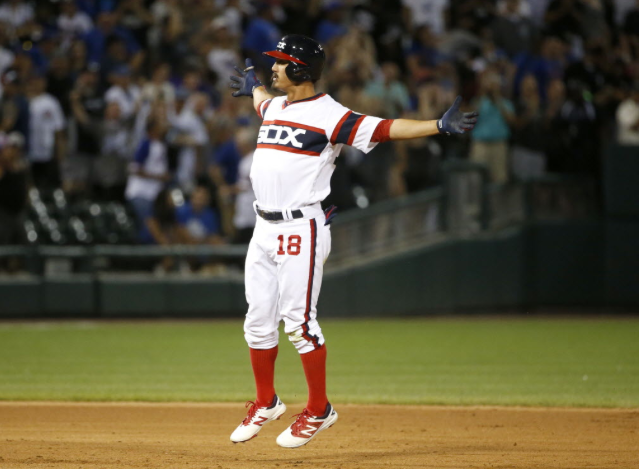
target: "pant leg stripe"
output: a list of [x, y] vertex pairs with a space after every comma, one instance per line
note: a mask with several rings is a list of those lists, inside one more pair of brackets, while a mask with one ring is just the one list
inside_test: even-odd
[[309, 325], [312, 299], [314, 270], [315, 270], [316, 247], [317, 243], [316, 239], [317, 237], [317, 225], [315, 219], [310, 219], [311, 238], [310, 261], [310, 267], [306, 303], [306, 307], [304, 316], [305, 320], [302, 326], [303, 332], [303, 336], [312, 343], [315, 349], [320, 348], [319, 339], [317, 336], [309, 334]]

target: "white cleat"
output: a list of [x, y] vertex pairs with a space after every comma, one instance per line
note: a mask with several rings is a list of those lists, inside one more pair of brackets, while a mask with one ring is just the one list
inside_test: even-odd
[[286, 410], [286, 405], [275, 395], [271, 406], [267, 407], [258, 407], [254, 402], [248, 401], [245, 407], [251, 406], [246, 417], [243, 421], [230, 436], [230, 440], [235, 443], [245, 442], [257, 436], [263, 425], [268, 422], [279, 419]]
[[320, 417], [312, 416], [306, 408], [298, 416], [297, 420], [277, 438], [277, 444], [282, 447], [289, 448], [294, 448], [302, 446], [306, 444], [320, 432], [332, 426], [338, 420], [338, 414], [328, 402], [325, 414]]

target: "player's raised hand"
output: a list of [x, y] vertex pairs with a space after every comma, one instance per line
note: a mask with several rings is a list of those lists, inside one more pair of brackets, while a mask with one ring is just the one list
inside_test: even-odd
[[230, 88], [238, 90], [232, 93], [233, 97], [247, 96], [251, 97], [255, 88], [263, 85], [255, 74], [251, 59], [245, 59], [245, 69], [242, 70], [236, 66], [234, 68], [240, 76], [232, 75], [230, 77], [231, 82], [229, 85]]
[[438, 132], [450, 134], [451, 133], [462, 134], [473, 129], [477, 121], [478, 112], [469, 112], [465, 113], [460, 111], [460, 105], [462, 100], [462, 96], [458, 96], [453, 104], [438, 122]]

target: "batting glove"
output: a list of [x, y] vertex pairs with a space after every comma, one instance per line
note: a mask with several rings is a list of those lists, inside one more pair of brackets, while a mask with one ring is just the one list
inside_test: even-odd
[[326, 220], [324, 224], [326, 226], [331, 224], [333, 220], [336, 215], [337, 208], [335, 205], [331, 205], [324, 210], [324, 212]]
[[230, 88], [238, 90], [232, 93], [232, 97], [249, 96], [253, 96], [253, 92], [255, 88], [263, 85], [255, 74], [251, 59], [246, 59], [245, 64], [246, 68], [242, 70], [236, 66], [233, 67], [239, 74], [240, 76], [231, 75], [229, 79], [233, 81], [229, 85]]
[[462, 134], [473, 129], [477, 121], [478, 112], [472, 112], [464, 113], [459, 110], [462, 99], [462, 96], [458, 96], [453, 104], [438, 122], [437, 126], [440, 133], [444, 133], [449, 134], [453, 133], [458, 134]]

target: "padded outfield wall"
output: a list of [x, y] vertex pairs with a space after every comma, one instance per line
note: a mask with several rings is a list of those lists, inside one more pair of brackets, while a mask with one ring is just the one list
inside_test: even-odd
[[[487, 312], [526, 311], [554, 307], [585, 307], [596, 308], [623, 307], [636, 308], [638, 303], [638, 228], [625, 222], [582, 221], [578, 222], [549, 222], [508, 229], [493, 235], [447, 241], [363, 264], [330, 272], [324, 277], [319, 307], [320, 314], [326, 317], [362, 317], [428, 314], [434, 312], [465, 312], [480, 310]], [[75, 316], [84, 317], [242, 317], [246, 307], [242, 279], [197, 278], [177, 279], [165, 278], [74, 275], [68, 278], [38, 278], [6, 279], [0, 282], [0, 312], [3, 317], [40, 317]]]

